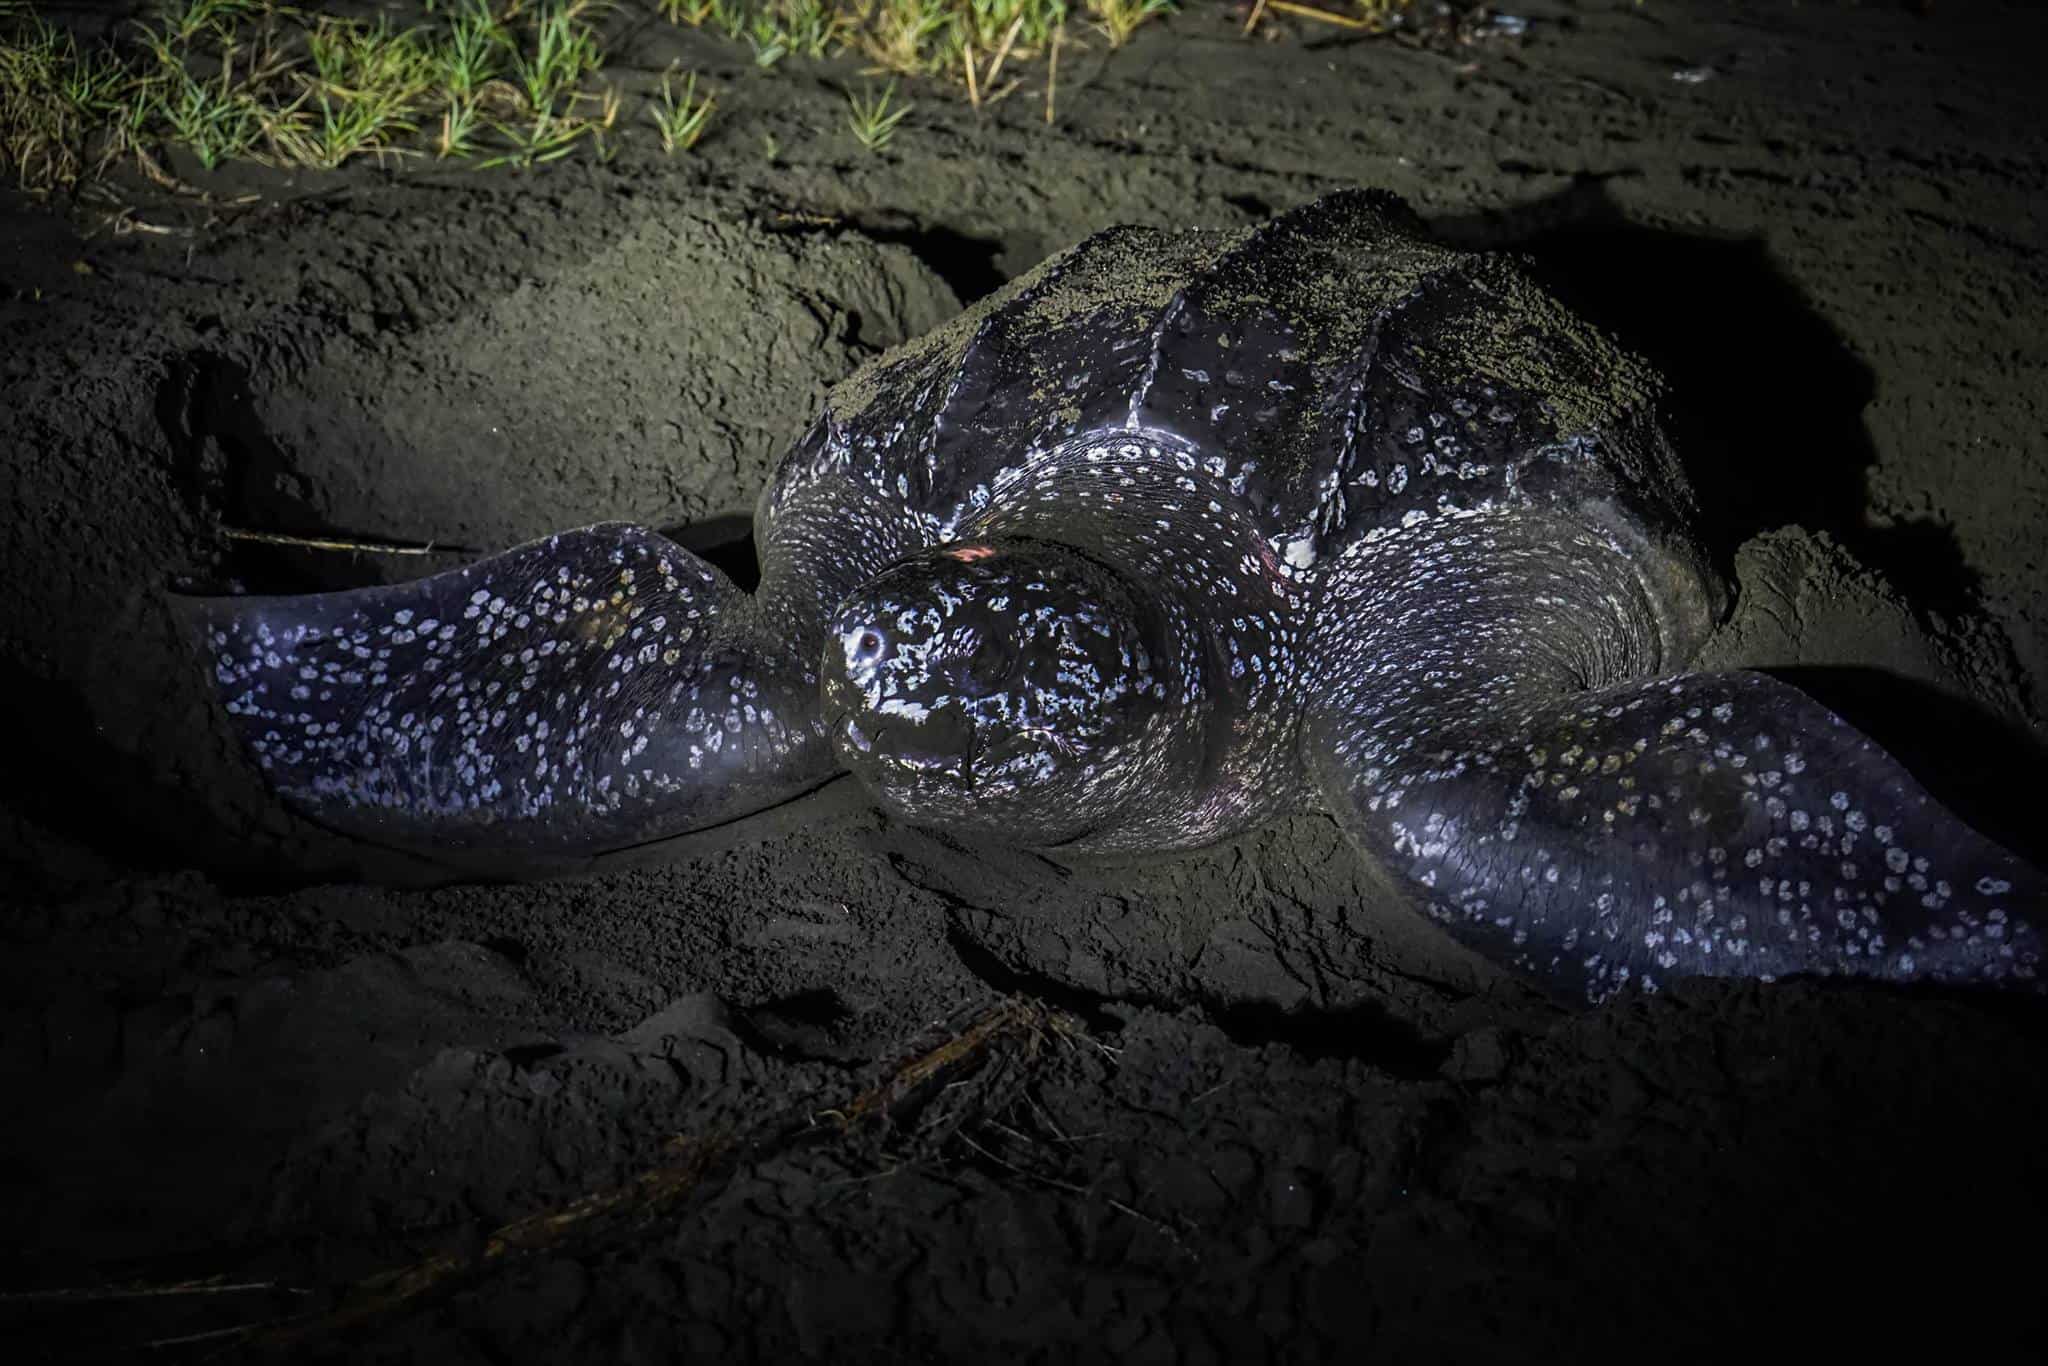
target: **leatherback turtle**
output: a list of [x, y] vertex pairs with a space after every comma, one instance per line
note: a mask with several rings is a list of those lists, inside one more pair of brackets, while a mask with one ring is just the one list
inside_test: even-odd
[[1696, 503], [1654, 412], [1659, 380], [1498, 256], [1446, 250], [1391, 196], [1345, 191], [1243, 232], [1108, 229], [1045, 263], [927, 337], [876, 359], [843, 383], [776, 469], [754, 516], [762, 579], [753, 595], [661, 534], [617, 522], [571, 530], [418, 582], [322, 595], [215, 600], [205, 626], [224, 706], [275, 789], [318, 822], [376, 842], [489, 850], [599, 853], [707, 826], [783, 800], [849, 768], [896, 817], [1062, 851], [1153, 851], [1198, 847], [1297, 809], [1321, 806], [1452, 935], [1566, 995], [1595, 1002], [1683, 974], [1837, 974], [2014, 985], [2036, 983], [2046, 881], [1938, 806], [1886, 753], [1801, 692], [1762, 673], [1682, 673], [1726, 598], [1691, 529]]

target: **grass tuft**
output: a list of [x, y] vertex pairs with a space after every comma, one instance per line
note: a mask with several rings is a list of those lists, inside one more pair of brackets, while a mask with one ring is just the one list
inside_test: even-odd
[[[760, 65], [772, 65], [786, 55], [818, 56], [850, 50], [899, 75], [959, 81], [974, 87], [978, 72], [999, 53], [1025, 63], [1047, 52], [1054, 34], [1075, 13], [1087, 14], [1112, 47], [1122, 46], [1141, 25], [1176, 8], [1172, 0], [954, 0], [659, 0], [661, 11], [671, 22], [719, 30], [750, 43]], [[1406, 0], [1354, 0], [1362, 5], [1402, 4]]]
[[[128, 67], [107, 50], [82, 55], [71, 36], [30, 14], [0, 47], [0, 166], [13, 166], [22, 186], [69, 186], [98, 169], [104, 160], [117, 155], [126, 120], [122, 117], [125, 99], [136, 82]], [[95, 156], [94, 141], [105, 143]]]
[[159, 49], [160, 69], [151, 76], [144, 94], [149, 109], [177, 141], [187, 146], [205, 169], [213, 169], [226, 160], [250, 155], [264, 135], [264, 108], [247, 90], [253, 74], [246, 65], [242, 70], [242, 84], [237, 85], [236, 49], [230, 44], [220, 51], [217, 75], [202, 80], [166, 49]]
[[1090, 0], [1090, 9], [1097, 19], [1096, 28], [1102, 33], [1112, 48], [1122, 47], [1146, 21], [1170, 11], [1173, 7], [1172, 0]]
[[322, 17], [305, 37], [313, 74], [296, 73], [305, 90], [302, 98], [274, 115], [267, 126], [270, 140], [284, 161], [329, 170], [360, 154], [386, 155], [396, 150], [395, 139], [417, 130], [416, 116], [442, 74], [440, 55], [429, 37], [419, 31], [393, 32], [381, 16], [375, 23]]
[[[348, 18], [302, 10], [276, 0], [161, 0], [148, 17], [89, 50], [34, 11], [33, 0], [0, 0], [0, 168], [34, 193], [71, 188], [130, 156], [155, 177], [155, 152], [181, 145], [207, 170], [237, 159], [325, 170], [358, 158], [429, 154], [486, 166], [530, 166], [562, 158], [586, 140], [602, 161], [620, 150], [619, 91], [594, 82], [606, 59], [602, 26], [612, 0], [429, 0], [423, 24], [401, 30], [388, 17]], [[911, 105], [896, 101], [898, 78], [958, 84], [978, 110], [1017, 90], [1030, 63], [1041, 62], [1050, 122], [1061, 42], [1077, 46], [1067, 21], [1086, 23], [1093, 41], [1121, 47], [1144, 25], [1173, 9], [1173, 0], [654, 0], [667, 21], [716, 31], [751, 48], [758, 66], [851, 52], [892, 76], [885, 86], [849, 96], [849, 125], [864, 149], [886, 148]], [[708, 127], [716, 101], [690, 75], [679, 90], [669, 76], [647, 113], [666, 155], [695, 147]], [[1413, 0], [1321, 0], [1354, 12], [1350, 27], [1383, 27]], [[1301, 11], [1302, 5], [1270, 0], [1261, 10]]]
[[535, 111], [529, 123], [498, 123], [493, 126], [507, 145], [505, 150], [478, 163], [480, 168], [508, 166], [524, 169], [558, 160], [570, 154], [578, 140], [590, 131], [588, 122], [574, 117], [557, 114], [553, 109], [544, 107]]
[[457, 10], [437, 51], [439, 83], [449, 94], [451, 108], [456, 102], [473, 100], [485, 86], [502, 73], [516, 42], [505, 24], [492, 10], [487, 0], [473, 0]]
[[892, 78], [878, 94], [871, 88], [864, 93], [848, 92], [850, 108], [849, 124], [857, 140], [871, 153], [882, 151], [893, 137], [897, 126], [913, 107], [909, 104], [893, 105], [896, 83]]
[[472, 159], [482, 154], [478, 140], [483, 128], [483, 119], [474, 96], [458, 96], [449, 103], [442, 113], [436, 145], [436, 155], [443, 159]]
[[527, 107], [536, 114], [553, 109], [558, 101], [575, 91], [584, 77], [600, 67], [603, 54], [596, 32], [582, 16], [589, 7], [580, 0], [551, 4], [543, 2], [531, 23], [531, 41], [514, 54], [511, 64], [512, 80], [526, 100]]
[[680, 99], [675, 95], [670, 74], [664, 74], [660, 101], [650, 106], [649, 114], [659, 133], [664, 153], [671, 155], [678, 150], [689, 151], [700, 141], [706, 130], [715, 107], [715, 97], [708, 93], [699, 98], [697, 94], [697, 74], [693, 72], [687, 76]]

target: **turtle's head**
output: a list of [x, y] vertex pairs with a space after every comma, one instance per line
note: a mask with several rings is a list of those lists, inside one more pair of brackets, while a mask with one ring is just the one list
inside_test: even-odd
[[1083, 838], [1141, 803], [1165, 760], [1175, 686], [1163, 614], [1120, 575], [1063, 546], [1033, 541], [952, 544], [895, 564], [842, 601], [829, 622], [822, 668], [824, 709], [837, 755], [893, 813], [920, 824], [983, 830], [1029, 845], [1051, 846]]

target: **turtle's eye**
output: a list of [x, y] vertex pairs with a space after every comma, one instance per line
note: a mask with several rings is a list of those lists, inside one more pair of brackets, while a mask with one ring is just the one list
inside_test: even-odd
[[843, 640], [846, 661], [850, 669], [858, 670], [871, 668], [880, 663], [889, 654], [887, 637], [878, 628], [871, 626], [858, 626], [844, 633]]

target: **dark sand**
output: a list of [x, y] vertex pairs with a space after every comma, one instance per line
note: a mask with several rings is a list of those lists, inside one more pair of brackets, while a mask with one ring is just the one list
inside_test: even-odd
[[[643, 139], [608, 168], [579, 159], [530, 176], [417, 163], [324, 176], [191, 175], [212, 204], [117, 187], [149, 234], [7, 201], [0, 223], [0, 681], [12, 698], [0, 809], [3, 1281], [18, 1291], [224, 1273], [312, 1292], [0, 1305], [0, 1330], [55, 1358], [351, 1304], [355, 1280], [442, 1254], [451, 1274], [403, 1310], [311, 1324], [290, 1352], [429, 1361], [1500, 1360], [1926, 1350], [1969, 1361], [2040, 1343], [2047, 1080], [2038, 1010], [1875, 988], [1695, 983], [1579, 1016], [1555, 1012], [1412, 917], [1317, 816], [1187, 858], [1087, 868], [938, 840], [881, 819], [849, 784], [615, 868], [508, 886], [349, 846], [278, 811], [215, 726], [167, 590], [330, 586], [410, 574], [588, 520], [622, 517], [732, 543], [770, 460], [805, 424], [825, 384], [1072, 240], [1112, 222], [1239, 224], [1351, 183], [1396, 190], [1456, 242], [1512, 249], [1669, 372], [1678, 427], [1742, 594], [1707, 663], [1780, 668], [1908, 759], [1940, 796], [2038, 861], [2048, 607], [2040, 590], [2048, 493], [2045, 15], [2036, 4], [1521, 4], [1529, 36], [1418, 50], [1307, 27], [1248, 47], [1208, 8], [1152, 30], [1115, 58], [1068, 52], [1050, 130], [1039, 79], [983, 115], [928, 89], [886, 155], [861, 154], [844, 128], [844, 66], [747, 73], [745, 54], [651, 24], [632, 41], [634, 66], [699, 65], [725, 92], [699, 155], [667, 163]], [[666, 1205], [532, 1235], [540, 1250], [491, 1256], [490, 1229], [667, 1162]], [[433, 560], [264, 550], [223, 538], [221, 526], [453, 546]], [[931, 1081], [856, 1099], [952, 1038]]]

